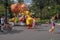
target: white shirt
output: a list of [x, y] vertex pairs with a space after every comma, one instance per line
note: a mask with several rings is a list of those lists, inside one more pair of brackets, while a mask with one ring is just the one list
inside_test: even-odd
[[1, 18], [1, 24], [4, 24], [4, 18]]

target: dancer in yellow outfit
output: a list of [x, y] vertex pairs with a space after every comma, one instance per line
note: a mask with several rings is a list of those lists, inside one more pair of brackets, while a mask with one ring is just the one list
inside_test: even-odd
[[29, 16], [28, 16], [26, 20], [26, 22], [28, 29], [31, 29], [32, 28], [33, 18]]
[[27, 11], [26, 12], [26, 16], [27, 16], [26, 20], [26, 24], [29, 30], [30, 29], [32, 28], [33, 18], [31, 16], [31, 12]]

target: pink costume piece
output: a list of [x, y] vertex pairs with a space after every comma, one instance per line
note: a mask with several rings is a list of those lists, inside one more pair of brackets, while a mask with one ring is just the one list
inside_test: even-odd
[[52, 20], [51, 25], [52, 26], [56, 27], [55, 26], [55, 24]]
[[32, 22], [33, 27], [35, 27], [36, 23], [34, 18], [33, 20], [33, 24]]

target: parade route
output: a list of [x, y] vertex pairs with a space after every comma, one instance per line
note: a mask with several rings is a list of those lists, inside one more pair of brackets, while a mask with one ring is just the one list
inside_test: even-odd
[[0, 32], [0, 40], [51, 40], [52, 39], [52, 35], [53, 36], [53, 40], [60, 40], [60, 26], [58, 25], [56, 25], [55, 30], [53, 34], [53, 35], [51, 33], [49, 32], [48, 31], [50, 27], [49, 24], [43, 24], [37, 27], [39, 28], [36, 29], [27, 29], [27, 27], [21, 26], [15, 26], [13, 30], [11, 32], [5, 33]]

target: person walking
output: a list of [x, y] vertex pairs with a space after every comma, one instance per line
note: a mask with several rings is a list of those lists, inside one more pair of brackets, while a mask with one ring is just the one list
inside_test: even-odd
[[55, 28], [55, 21], [54, 23], [55, 16], [53, 16], [50, 20], [51, 29], [50, 27], [49, 32], [53, 32]]

